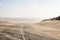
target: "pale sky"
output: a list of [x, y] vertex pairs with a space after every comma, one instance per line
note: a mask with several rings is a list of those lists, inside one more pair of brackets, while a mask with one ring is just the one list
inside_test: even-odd
[[60, 0], [0, 0], [0, 17], [7, 17], [20, 18], [39, 18], [42, 19], [40, 18], [44, 19], [58, 16], [60, 15]]

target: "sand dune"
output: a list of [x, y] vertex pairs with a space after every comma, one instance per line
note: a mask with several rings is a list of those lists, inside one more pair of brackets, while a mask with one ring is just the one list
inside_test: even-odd
[[45, 33], [58, 39], [59, 40], [60, 40], [60, 21], [55, 21], [57, 20], [53, 21], [49, 20], [50, 21], [44, 21], [36, 24], [39, 25], [40, 28], [39, 29], [41, 28], [44, 33], [45, 31]]

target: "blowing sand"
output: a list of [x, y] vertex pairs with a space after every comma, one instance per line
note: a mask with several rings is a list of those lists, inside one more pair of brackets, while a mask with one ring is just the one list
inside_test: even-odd
[[[15, 23], [7, 22], [0, 22], [0, 40], [60, 40], [60, 26], [59, 28], [60, 22], [58, 21], [44, 21], [46, 22], [34, 23], [17, 23], [13, 22]], [[22, 37], [22, 35], [23, 35], [23, 36]], [[23, 39], [23, 37], [24, 37], [24, 38]]]

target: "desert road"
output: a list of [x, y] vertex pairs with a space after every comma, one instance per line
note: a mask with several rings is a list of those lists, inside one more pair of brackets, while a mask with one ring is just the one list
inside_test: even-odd
[[[31, 25], [25, 24], [18, 24], [20, 25], [9, 26], [11, 25], [7, 26], [2, 26], [1, 24], [0, 29], [0, 40], [58, 40], [56, 38], [50, 37], [47, 35], [45, 35], [42, 31], [42, 35], [37, 34], [36, 35], [34, 31], [36, 31], [34, 27], [36, 26], [32, 27]], [[37, 26], [37, 28], [38, 28], [38, 27]], [[38, 32], [37, 31], [37, 33], [38, 33]]]

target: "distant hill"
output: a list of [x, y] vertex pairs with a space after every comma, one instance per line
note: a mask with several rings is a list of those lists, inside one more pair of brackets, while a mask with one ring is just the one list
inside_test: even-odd
[[60, 16], [56, 17], [55, 17], [48, 19], [41, 20], [43, 21], [54, 20], [60, 20]]
[[60, 29], [60, 16], [56, 17], [48, 19], [42, 20], [41, 22], [35, 23], [38, 24], [40, 26], [51, 27], [57, 28]]
[[60, 20], [60, 16], [56, 17], [49, 20]]

